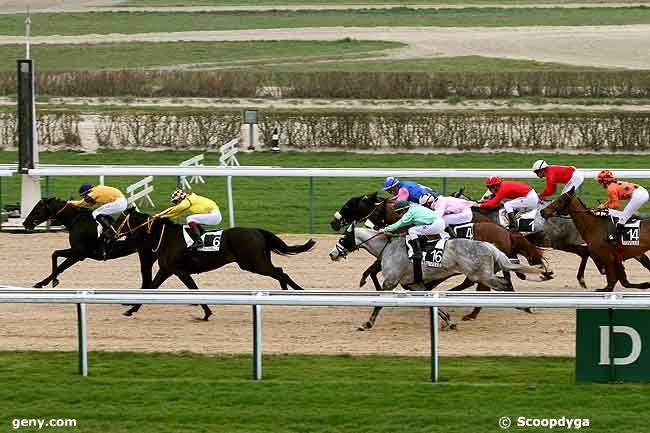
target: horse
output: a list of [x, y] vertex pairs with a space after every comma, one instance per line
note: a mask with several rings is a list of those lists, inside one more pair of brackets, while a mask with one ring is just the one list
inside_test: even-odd
[[[119, 240], [106, 245], [97, 237], [97, 224], [89, 210], [68, 205], [67, 201], [56, 198], [43, 198], [35, 205], [23, 223], [24, 227], [28, 230], [33, 230], [35, 226], [49, 220], [54, 220], [65, 226], [69, 233], [69, 240], [70, 248], [54, 251], [52, 255], [52, 272], [44, 279], [34, 284], [34, 288], [42, 288], [51, 282], [53, 288], [59, 284], [58, 276], [76, 263], [88, 258], [100, 261], [108, 260], [126, 256], [138, 252], [142, 279], [142, 290], [151, 287], [152, 277], [152, 266], [155, 261], [155, 257], [147, 251], [139, 250], [137, 242], [130, 240]], [[59, 257], [65, 257], [64, 261], [58, 266]]]
[[[477, 223], [474, 227], [474, 240], [490, 242], [511, 258], [516, 258], [518, 254], [523, 255], [530, 264], [547, 266], [541, 249], [528, 241], [522, 234], [511, 232], [499, 225], [491, 223]], [[333, 228], [339, 227], [344, 221], [349, 223], [366, 219], [372, 223], [375, 229], [384, 227], [398, 220], [400, 216], [394, 211], [392, 207], [387, 205], [387, 200], [378, 201], [377, 192], [349, 199], [335, 215], [330, 224]], [[360, 285], [364, 285], [368, 276], [370, 276], [376, 290], [381, 290], [377, 275], [381, 270], [381, 264], [377, 259], [363, 274]], [[461, 284], [449, 290], [456, 291], [463, 290], [475, 284], [467, 277]], [[375, 307], [369, 321], [364, 325], [368, 330], [374, 323], [381, 307]], [[476, 307], [473, 311], [462, 318], [464, 321], [476, 319], [482, 308]], [[552, 272], [548, 271], [535, 279], [539, 281], [545, 281], [552, 278]], [[427, 289], [430, 290], [443, 281], [427, 283]], [[490, 291], [485, 285], [478, 284], [477, 291]], [[506, 271], [505, 277], [510, 282], [510, 275]], [[525, 275], [518, 273], [519, 278], [526, 279]], [[530, 312], [530, 308], [523, 311]]]
[[[448, 239], [439, 267], [423, 266], [422, 273], [423, 282], [442, 280], [452, 275], [463, 274], [473, 281], [481, 283], [490, 288], [501, 291], [512, 291], [511, 282], [495, 274], [500, 270], [534, 274], [541, 274], [545, 271], [540, 267], [512, 263], [507, 256], [490, 243], [466, 239]], [[414, 283], [414, 274], [411, 260], [408, 256], [405, 236], [392, 236], [367, 228], [356, 228], [353, 222], [329, 253], [331, 260], [336, 261], [361, 247], [380, 260], [384, 277], [381, 290], [388, 291], [392, 290], [399, 284], [424, 288], [424, 283]]]
[[607, 240], [608, 217], [594, 215], [574, 193], [573, 189], [562, 195], [542, 210], [542, 217], [549, 218], [554, 216], [568, 214], [574, 222], [577, 229], [585, 241], [590, 254], [600, 262], [604, 268], [608, 284], [603, 288], [596, 291], [612, 291], [619, 280], [624, 288], [650, 289], [650, 282], [635, 284], [628, 282], [622, 261], [632, 258], [647, 257], [643, 254], [650, 249], [650, 219], [642, 219], [640, 225], [639, 246], [623, 245], [619, 242], [615, 246]]
[[[188, 249], [183, 233], [184, 227], [164, 218], [155, 218], [128, 208], [124, 213], [129, 222], [121, 225], [121, 229], [116, 230], [115, 237], [125, 236], [136, 241], [144, 248], [157, 254], [159, 269], [150, 287], [156, 289], [172, 275], [176, 275], [189, 289], [199, 289], [190, 275], [217, 269], [229, 263], [235, 262], [244, 270], [273, 278], [279, 282], [282, 289], [286, 290], [290, 287], [296, 290], [304, 290], [279, 267], [275, 267], [271, 260], [271, 252], [283, 255], [294, 255], [308, 251], [317, 243], [312, 239], [301, 245], [288, 245], [273, 233], [259, 228], [229, 228], [221, 231], [219, 251], [198, 251]], [[142, 307], [138, 303], [122, 314], [130, 316]], [[202, 305], [206, 320], [212, 313], [207, 305]]]
[[[601, 274], [605, 272], [602, 264], [598, 262], [598, 258], [590, 256], [590, 252], [574, 222], [571, 218], [557, 216], [545, 218], [543, 231], [527, 235], [526, 238], [537, 245], [571, 253], [578, 255], [581, 260], [576, 277], [581, 287], [587, 289], [584, 277], [587, 261], [591, 257], [594, 263]], [[498, 209], [491, 209], [473, 208], [473, 222], [499, 222]], [[643, 254], [633, 257], [647, 269], [650, 270], [650, 258]], [[452, 196], [468, 199], [473, 201], [470, 197], [464, 194], [464, 188], [460, 188], [462, 189]]]

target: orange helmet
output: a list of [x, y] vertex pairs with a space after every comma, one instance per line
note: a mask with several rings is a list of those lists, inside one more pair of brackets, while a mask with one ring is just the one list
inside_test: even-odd
[[498, 185], [502, 183], [502, 179], [500, 177], [496, 176], [491, 176], [485, 180], [485, 185], [488, 187]]
[[607, 182], [612, 182], [616, 180], [613, 174], [610, 170], [603, 170], [598, 173], [597, 177], [597, 181], [600, 182], [609, 181]]

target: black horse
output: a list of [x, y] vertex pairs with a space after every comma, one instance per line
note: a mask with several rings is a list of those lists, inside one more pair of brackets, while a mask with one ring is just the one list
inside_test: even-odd
[[[271, 261], [271, 252], [283, 255], [292, 255], [308, 251], [315, 245], [315, 241], [311, 239], [302, 245], [289, 246], [277, 236], [267, 230], [252, 228], [234, 228], [224, 229], [221, 234], [219, 251], [213, 252], [196, 251], [188, 249], [183, 233], [184, 227], [164, 218], [155, 218], [128, 208], [116, 224], [116, 238], [125, 235], [129, 239], [136, 241], [142, 248], [157, 254], [160, 269], [154, 278], [151, 287], [155, 289], [171, 276], [176, 275], [189, 289], [199, 289], [190, 275], [217, 269], [229, 263], [236, 262], [241, 269], [276, 279], [284, 291], [290, 287], [296, 290], [304, 290], [296, 283], [279, 267], [275, 267]], [[123, 314], [130, 316], [139, 310], [142, 305], [135, 305]], [[212, 313], [207, 306], [203, 305], [206, 320]]]
[[[95, 260], [108, 260], [126, 256], [138, 252], [142, 277], [142, 288], [146, 289], [151, 286], [152, 276], [152, 268], [155, 258], [148, 250], [137, 250], [137, 243], [133, 240], [119, 240], [102, 247], [103, 241], [97, 237], [97, 224], [89, 210], [68, 205], [66, 201], [55, 198], [46, 198], [39, 201], [24, 221], [23, 226], [29, 230], [33, 230], [35, 226], [49, 220], [53, 220], [65, 226], [69, 233], [70, 249], [56, 250], [52, 255], [52, 273], [43, 280], [36, 283], [33, 287], [42, 288], [51, 282], [53, 287], [57, 286], [59, 282], [57, 278], [62, 272], [76, 263], [88, 258]], [[66, 258], [60, 265], [57, 264], [60, 257]]]

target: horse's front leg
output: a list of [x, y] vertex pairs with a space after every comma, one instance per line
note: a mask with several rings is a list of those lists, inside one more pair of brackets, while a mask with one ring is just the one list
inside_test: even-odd
[[[75, 249], [70, 248], [63, 250], [57, 250], [52, 253], [52, 271], [50, 275], [43, 280], [37, 283], [32, 287], [37, 288], [41, 288], [53, 281], [53, 287], [58, 286], [58, 280], [55, 278], [66, 269], [73, 265], [82, 259], [77, 253]], [[59, 267], [58, 263], [58, 257], [65, 257], [66, 259]]]
[[[613, 291], [615, 286], [618, 281], [619, 277], [619, 266], [613, 260], [610, 262], [606, 262], [607, 264], [605, 267], [605, 272], [607, 280], [607, 286], [601, 289], [597, 289], [594, 291], [601, 292], [609, 292]], [[622, 267], [622, 264], [619, 265]]]
[[648, 258], [648, 256], [644, 254], [641, 255], [634, 258], [640, 263], [648, 270], [650, 270], [650, 258]]
[[[165, 269], [160, 268], [152, 282], [151, 289], [156, 289], [173, 274]], [[141, 308], [141, 304], [134, 304], [130, 309], [123, 313], [124, 316], [131, 316]]]
[[379, 314], [383, 307], [378, 306], [380, 307], [374, 307], [372, 312], [368, 320], [368, 321], [358, 328], [359, 331], [363, 331], [372, 329], [375, 324], [377, 318]]
[[624, 267], [620, 266], [617, 273], [618, 278], [624, 288], [646, 289], [650, 289], [650, 282], [640, 283], [630, 283], [628, 279]]
[[369, 275], [374, 283], [375, 290], [379, 291], [381, 290], [381, 286], [378, 280], [377, 276], [381, 269], [381, 260], [375, 260], [363, 273], [359, 285], [361, 288], [366, 282]]
[[[190, 274], [175, 274], [185, 285], [188, 289], [193, 290], [199, 290], [198, 286], [193, 279]], [[210, 308], [205, 304], [201, 304], [204, 314], [203, 321], [208, 321], [210, 316], [213, 314]]]
[[148, 253], [149, 252], [138, 251], [138, 254], [140, 262], [140, 268], [142, 280], [141, 289], [150, 289], [152, 286], [152, 270], [155, 259], [152, 254]]

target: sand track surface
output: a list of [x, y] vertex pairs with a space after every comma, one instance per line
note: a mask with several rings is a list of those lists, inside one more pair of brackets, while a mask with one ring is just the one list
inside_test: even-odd
[[[359, 354], [425, 355], [429, 352], [428, 315], [424, 309], [384, 309], [373, 331], [361, 332], [356, 328], [367, 320], [371, 308], [330, 308], [264, 307], [264, 353]], [[198, 321], [202, 311], [196, 306], [146, 306], [132, 319], [121, 315], [126, 307], [115, 305], [92, 305], [88, 307], [90, 349], [109, 351], [189, 351], [201, 353], [247, 353], [251, 351], [251, 307], [213, 306], [214, 315], [209, 322]], [[574, 355], [575, 313], [569, 310], [536, 310], [533, 315], [510, 309], [485, 310], [476, 322], [460, 322], [458, 331], [442, 332], [440, 353], [448, 355]], [[0, 304], [0, 350], [76, 350], [76, 313], [73, 305]], [[316, 235], [317, 245], [312, 251], [293, 257], [273, 256], [273, 260], [305, 288], [356, 291], [360, 274], [373, 260], [366, 252], [357, 252], [341, 263], [330, 262], [328, 254], [338, 237], [334, 235]], [[51, 250], [67, 248], [67, 236], [62, 233], [24, 235], [0, 233], [0, 283], [7, 285], [29, 286], [49, 273]], [[65, 272], [61, 279], [61, 288], [139, 288], [140, 282], [137, 255], [108, 262], [84, 261]], [[274, 280], [242, 271], [234, 264], [195, 277], [199, 286], [206, 289], [278, 289]], [[514, 282], [518, 291], [571, 291], [579, 289], [575, 277], [578, 261], [576, 256], [552, 251], [548, 256], [558, 278], [545, 283]], [[627, 262], [629, 278], [635, 282], [648, 280], [648, 272], [634, 262]], [[604, 287], [604, 280], [590, 263], [587, 269], [587, 284], [592, 288]], [[281, 235], [289, 243], [303, 243], [311, 236], [305, 235]], [[173, 277], [163, 287], [169, 289], [183, 289], [181, 282]], [[470, 310], [465, 308], [449, 310], [456, 321]], [[441, 288], [446, 289], [462, 281], [457, 277]]]

